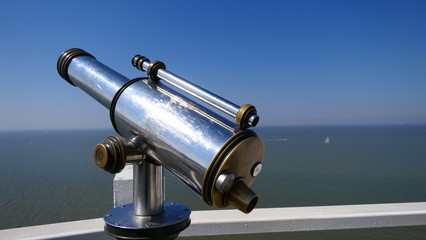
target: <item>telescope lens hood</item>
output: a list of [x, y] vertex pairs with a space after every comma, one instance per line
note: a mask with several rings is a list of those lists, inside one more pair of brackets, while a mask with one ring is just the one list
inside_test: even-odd
[[70, 79], [68, 75], [68, 67], [73, 58], [77, 57], [78, 56], [87, 56], [95, 58], [95, 57], [83, 50], [78, 48], [72, 48], [63, 52], [60, 56], [57, 62], [57, 70], [60, 76], [69, 83], [74, 86], [76, 85], [70, 80]]

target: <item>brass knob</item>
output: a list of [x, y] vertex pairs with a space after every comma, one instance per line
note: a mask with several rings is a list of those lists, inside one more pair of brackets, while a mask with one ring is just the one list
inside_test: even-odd
[[94, 150], [94, 161], [97, 167], [101, 168], [113, 174], [121, 172], [124, 167], [126, 163], [126, 155], [124, 145], [124, 143], [122, 139], [116, 136], [111, 136], [107, 138], [103, 142], [97, 145]]

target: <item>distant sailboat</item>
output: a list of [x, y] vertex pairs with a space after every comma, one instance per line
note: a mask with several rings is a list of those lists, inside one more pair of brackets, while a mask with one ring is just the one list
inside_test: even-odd
[[324, 141], [324, 144], [330, 144], [331, 142], [330, 138], [327, 136]]
[[287, 141], [287, 138], [273, 138], [269, 137], [268, 141], [272, 141], [270, 142], [274, 141], [275, 143], [275, 141], [282, 142], [283, 141]]

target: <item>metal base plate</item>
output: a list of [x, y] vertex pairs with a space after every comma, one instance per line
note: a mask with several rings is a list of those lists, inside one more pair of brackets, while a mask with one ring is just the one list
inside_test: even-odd
[[179, 233], [189, 226], [190, 222], [190, 218], [189, 217], [191, 212], [190, 208], [185, 205], [179, 203], [164, 201], [164, 210], [162, 214], [150, 216], [138, 216], [134, 214], [134, 208], [133, 204], [128, 204], [117, 207], [109, 211], [104, 215], [105, 227], [106, 233], [118, 239], [173, 239], [177, 237]]

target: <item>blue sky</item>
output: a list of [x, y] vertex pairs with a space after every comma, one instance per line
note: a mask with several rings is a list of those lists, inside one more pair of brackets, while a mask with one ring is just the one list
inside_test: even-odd
[[55, 62], [62, 51], [75, 47], [81, 48], [91, 53], [100, 61], [130, 78], [145, 75], [130, 66], [130, 58], [137, 53], [165, 62], [169, 70], [239, 105], [249, 103], [256, 106], [261, 117], [261, 125], [398, 124], [426, 124], [426, 1], [356, 1], [89, 1], [0, 1], [0, 130], [19, 129], [110, 128], [108, 110], [77, 88], [72, 87], [58, 76]]

